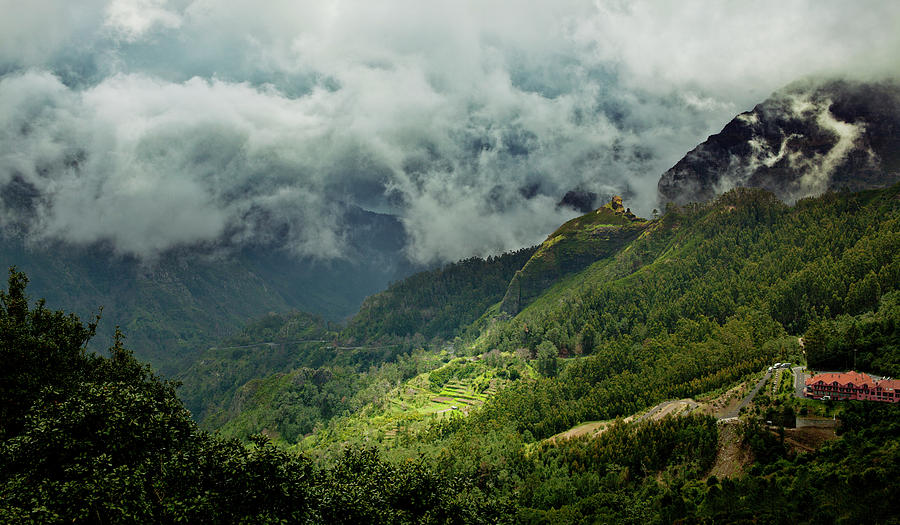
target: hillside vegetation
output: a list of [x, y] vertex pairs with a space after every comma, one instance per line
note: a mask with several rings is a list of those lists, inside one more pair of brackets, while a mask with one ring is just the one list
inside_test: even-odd
[[[723, 386], [773, 360], [796, 361], [800, 354], [795, 335], [806, 333], [812, 322], [848, 311], [877, 310], [882, 299], [892, 304], [888, 295], [900, 282], [900, 186], [859, 194], [829, 194], [788, 207], [761, 190], [735, 190], [707, 205], [670, 209], [649, 231], [613, 257], [601, 260], [579, 275], [562, 281], [513, 319], [490, 327], [476, 344], [478, 351], [526, 349], [537, 353], [542, 345], [559, 349], [562, 354], [588, 356], [570, 363], [557, 378], [530, 384], [516, 384], [504, 390], [478, 415], [486, 420], [513, 422], [518, 430], [545, 438], [582, 421], [602, 420], [628, 414], [667, 398], [686, 397]], [[884, 345], [872, 350], [882, 363], [896, 362], [896, 345]], [[897, 342], [896, 327], [890, 327], [885, 337]]]
[[591, 212], [566, 222], [545, 240], [522, 268], [515, 273], [504, 295], [500, 308], [502, 312], [515, 315], [552, 285], [564, 277], [582, 270], [597, 260], [611, 256], [640, 234], [649, 223], [638, 218], [625, 208], [620, 197], [614, 197], [609, 203]]
[[[225, 435], [243, 438], [264, 431], [277, 440], [292, 442], [337, 415], [363, 407], [375, 394], [382, 395], [396, 385], [449, 360], [452, 356], [438, 356], [420, 351], [427, 341], [434, 348], [439, 348], [483, 315], [484, 311], [499, 301], [512, 275], [535, 251], [531, 248], [484, 259], [472, 258], [435, 270], [418, 273], [367, 299], [360, 311], [340, 333], [320, 318], [300, 312], [289, 314], [270, 314], [249, 324], [240, 332], [205, 350], [190, 368], [178, 376], [183, 383], [180, 395], [202, 428], [222, 431]], [[471, 327], [469, 338], [477, 336], [476, 327]]]
[[[734, 190], [711, 204], [669, 209], [661, 219], [639, 224], [643, 234], [585, 269], [560, 280], [513, 319], [478, 320], [485, 329], [469, 351], [477, 355], [494, 352], [519, 359], [543, 378], [536, 381], [513, 381], [476, 412], [475, 418], [507, 422], [536, 439], [546, 438], [582, 422], [623, 417], [666, 399], [687, 397], [726, 386], [776, 360], [797, 361], [803, 358], [796, 337], [808, 331], [810, 361], [823, 364], [835, 361], [819, 360], [819, 332], [847, 332], [849, 311], [868, 324], [855, 328], [871, 341], [857, 357], [874, 371], [897, 376], [895, 289], [900, 275], [897, 198], [898, 187], [861, 194], [829, 194], [788, 207], [763, 190]], [[389, 347], [381, 356], [398, 364], [370, 370], [356, 366], [363, 376], [351, 376], [346, 369], [330, 370], [340, 353], [322, 346], [292, 349], [292, 360], [264, 380], [262, 374], [251, 384], [233, 383], [234, 389], [208, 428], [219, 428], [233, 418], [244, 435], [280, 427], [274, 414], [286, 412], [286, 422], [309, 410], [310, 394], [289, 394], [300, 387], [287, 379], [303, 373], [298, 367], [325, 367], [328, 378], [355, 378], [337, 389], [343, 393], [337, 410], [318, 408], [314, 414], [357, 413], [368, 401], [385, 407], [384, 395], [402, 405], [401, 384], [449, 358], [428, 359], [428, 351], [412, 355], [413, 348]], [[594, 221], [570, 221], [561, 231], [571, 239], [580, 235], [579, 228], [593, 230]], [[394, 286], [409, 293], [424, 277], [453, 275], [449, 272], [422, 274]], [[836, 335], [830, 335], [829, 351], [847, 362], [848, 350], [840, 350]], [[273, 349], [262, 349], [250, 355], [264, 363]], [[264, 413], [270, 407], [267, 417], [247, 417], [242, 410]], [[409, 428], [425, 428], [428, 423], [413, 418]], [[391, 311], [370, 309], [368, 319], [378, 325], [376, 313]], [[526, 269], [547, 248], [545, 243], [526, 264]], [[402, 411], [384, 421], [388, 422], [410, 417]], [[411, 324], [410, 329], [421, 333], [425, 324]], [[298, 432], [278, 433], [279, 437], [299, 437]], [[626, 227], [632, 221], [617, 213]], [[350, 402], [357, 391], [368, 393]], [[374, 355], [365, 365], [380, 363]], [[327, 425], [330, 416], [318, 420]]]
[[[512, 319], [495, 318], [470, 349], [487, 366], [491, 354], [524, 359], [529, 372], [483, 400], [483, 406], [466, 417], [429, 421], [410, 412], [396, 429], [401, 439], [381, 439], [388, 457], [401, 458], [425, 455], [443, 471], [480, 478], [486, 486], [514, 502], [517, 522], [668, 522], [681, 519], [731, 521], [764, 515], [775, 521], [808, 521], [810, 508], [834, 508], [842, 519], [890, 513], [876, 498], [896, 497], [898, 486], [889, 479], [897, 464], [896, 437], [888, 438], [898, 408], [847, 404], [848, 435], [816, 452], [794, 455], [779, 437], [747, 418], [737, 432], [754, 459], [748, 473], [733, 479], [705, 478], [714, 460], [716, 426], [702, 415], [610, 427], [598, 437], [550, 443], [540, 441], [585, 421], [608, 421], [640, 411], [659, 402], [723, 390], [759, 372], [774, 361], [804, 361], [797, 335], [805, 334], [814, 353], [820, 328], [835, 337], [854, 326], [868, 353], [866, 362], [888, 373], [897, 356], [896, 290], [900, 275], [900, 187], [859, 194], [829, 194], [788, 207], [761, 190], [736, 190], [709, 204], [670, 209], [636, 239], [582, 271], [563, 278]], [[382, 414], [376, 407], [415, 401], [407, 393], [419, 386], [418, 379], [401, 385], [349, 419], [333, 420], [313, 443], [320, 453], [333, 443], [370, 442]], [[873, 493], [860, 496], [858, 467], [876, 457], [885, 467], [870, 471], [866, 483]], [[784, 509], [778, 515], [758, 504], [770, 497]], [[764, 474], [779, 488], [775, 495], [761, 479]], [[836, 341], [827, 348], [846, 358]], [[767, 417], [776, 419], [772, 407], [762, 407]], [[810, 481], [805, 485], [792, 481], [794, 475]], [[740, 498], [740, 505], [727, 505], [728, 498]]]
[[472, 480], [446, 476], [421, 462], [387, 463], [371, 449], [344, 449], [331, 466], [317, 466], [307, 456], [285, 453], [258, 437], [250, 447], [235, 441], [227, 441], [199, 430], [175, 395], [174, 385], [158, 378], [123, 346], [120, 334], [105, 358], [85, 351], [84, 347], [97, 326], [84, 324], [75, 316], [49, 310], [39, 301], [32, 309], [25, 291], [27, 280], [22, 273], [11, 272], [7, 291], [0, 291], [0, 357], [7, 364], [0, 373], [0, 521], [7, 523], [173, 523], [289, 522], [294, 523], [442, 523], [452, 520], [495, 524], [505, 513], [499, 500], [487, 500]]
[[[851, 352], [866, 369], [898, 376], [897, 296], [900, 277], [900, 186], [858, 194], [832, 193], [787, 206], [762, 190], [733, 190], [710, 204], [670, 207], [661, 218], [643, 223], [633, 239], [598, 255], [590, 265], [558, 278], [515, 316], [499, 312], [498, 299], [460, 293], [466, 311], [485, 301], [467, 328], [433, 332], [447, 338], [469, 333], [451, 345], [425, 346], [426, 327], [435, 317], [405, 318], [402, 332], [372, 331], [381, 340], [350, 343], [313, 318], [302, 315], [264, 318], [230, 342], [208, 350], [205, 389], [215, 389], [214, 377], [226, 377], [218, 404], [207, 409], [206, 421], [251, 445], [207, 435], [188, 419], [171, 385], [160, 381], [134, 361], [118, 339], [109, 358], [94, 357], [81, 349], [94, 329], [62, 314], [27, 308], [23, 276], [13, 273], [3, 301], [3, 359], [16, 365], [1, 378], [0, 516], [8, 521], [74, 519], [111, 521], [158, 520], [381, 522], [596, 523], [890, 521], [900, 490], [900, 449], [897, 438], [898, 407], [854, 402], [820, 408], [843, 419], [842, 436], [815, 447], [790, 447], [783, 429], [763, 425], [758, 416], [789, 423], [792, 386], [786, 374], [776, 375], [757, 404], [728, 430], [749, 459], [720, 480], [714, 475], [721, 424], [698, 412], [627, 422], [623, 419], [668, 399], [712, 398], [740, 383], [755, 383], [772, 361], [809, 362], [824, 366], [846, 364]], [[567, 439], [547, 439], [582, 423], [604, 421], [604, 432]], [[384, 327], [391, 311], [372, 307], [363, 326]], [[577, 238], [596, 224], [588, 219], [567, 225], [566, 237]], [[256, 432], [293, 447], [275, 448]], [[412, 295], [412, 281], [394, 286]], [[802, 409], [819, 410], [813, 401], [803, 400]], [[474, 271], [461, 282], [478, 282]]]
[[365, 300], [359, 312], [351, 320], [343, 335], [355, 341], [377, 341], [411, 337], [417, 334], [426, 339], [451, 339], [483, 315], [486, 309], [501, 299], [512, 277], [534, 253], [536, 248], [527, 248], [494, 257], [468, 259], [431, 271], [421, 272], [389, 286], [387, 290], [371, 296]]

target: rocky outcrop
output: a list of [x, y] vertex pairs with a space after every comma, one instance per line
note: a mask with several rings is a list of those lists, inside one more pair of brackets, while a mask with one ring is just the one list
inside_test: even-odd
[[750, 111], [737, 116], [719, 133], [710, 137], [690, 152], [662, 176], [658, 184], [660, 201], [680, 204], [706, 201], [737, 186], [765, 188], [784, 201], [791, 202], [831, 190], [855, 191], [888, 185], [900, 180], [900, 85], [894, 82], [860, 83], [845, 81], [832, 81], [820, 83], [798, 83], [784, 89]]

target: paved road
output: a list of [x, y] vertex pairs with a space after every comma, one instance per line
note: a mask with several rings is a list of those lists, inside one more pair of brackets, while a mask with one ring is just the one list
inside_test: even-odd
[[746, 407], [753, 399], [758, 392], [769, 378], [771, 376], [771, 372], [767, 371], [765, 374], [741, 402], [737, 407], [720, 416], [719, 419], [731, 419], [737, 417], [741, 409]]
[[223, 350], [247, 348], [262, 346], [266, 346], [273, 347], [277, 345], [316, 342], [324, 343], [329, 341], [325, 340], [306, 339], [302, 340], [287, 341], [267, 342], [260, 342], [243, 345], [224, 347], [210, 347], [210, 350]]
[[807, 378], [807, 374], [802, 372], [803, 366], [797, 366], [792, 368], [794, 375], [794, 393], [795, 397], [801, 398], [805, 397], [803, 391], [805, 386], [805, 382]]

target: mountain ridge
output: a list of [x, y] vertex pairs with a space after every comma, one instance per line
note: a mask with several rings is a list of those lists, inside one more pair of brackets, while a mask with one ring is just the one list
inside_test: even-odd
[[801, 198], [820, 194], [828, 189], [856, 191], [891, 185], [900, 179], [900, 85], [897, 81], [857, 82], [842, 80], [807, 80], [794, 83], [778, 91], [749, 111], [738, 115], [721, 130], [693, 149], [661, 176], [657, 186], [660, 201], [682, 204], [707, 201], [735, 186], [759, 187], [771, 191], [783, 201], [793, 202]]
[[545, 290], [566, 276], [580, 271], [598, 259], [607, 256], [640, 234], [648, 223], [624, 207], [621, 197], [615, 195], [606, 205], [566, 222], [549, 235], [523, 267], [514, 274], [500, 304], [500, 312], [514, 316]]

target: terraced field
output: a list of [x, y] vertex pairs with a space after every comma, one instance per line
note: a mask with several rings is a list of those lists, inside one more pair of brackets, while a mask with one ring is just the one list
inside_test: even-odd
[[[439, 391], [424, 387], [428, 382], [413, 380], [404, 387], [399, 394], [390, 400], [389, 423], [384, 429], [384, 442], [389, 445], [396, 441], [398, 435], [402, 434], [404, 430], [420, 426], [415, 423], [427, 423], [467, 414], [472, 410], [484, 404], [486, 400], [496, 394], [503, 381], [497, 378], [491, 378], [486, 388], [484, 388], [484, 375], [479, 386], [475, 378], [453, 379], [444, 384]], [[483, 387], [483, 392], [478, 392], [478, 386]], [[422, 386], [412, 386], [413, 382]]]
[[[533, 372], [528, 365], [511, 353], [504, 353], [485, 359], [478, 357], [458, 357], [431, 371], [422, 373], [378, 395], [364, 407], [356, 412], [334, 419], [327, 430], [323, 432], [324, 440], [330, 443], [345, 443], [359, 442], [369, 444], [378, 444], [391, 448], [440, 421], [466, 416], [484, 404], [510, 381], [509, 376], [520, 377], [533, 377]], [[298, 445], [301, 449], [315, 448], [317, 441], [315, 437], [310, 436]]]

